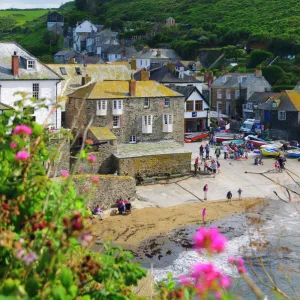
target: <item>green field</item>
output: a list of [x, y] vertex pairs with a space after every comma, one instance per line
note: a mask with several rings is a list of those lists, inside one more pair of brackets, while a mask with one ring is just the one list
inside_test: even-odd
[[40, 17], [48, 13], [49, 10], [45, 9], [43, 10], [0, 10], [0, 18], [3, 17], [9, 17], [15, 20], [16, 21], [16, 25], [21, 25], [28, 21], [31, 21]]

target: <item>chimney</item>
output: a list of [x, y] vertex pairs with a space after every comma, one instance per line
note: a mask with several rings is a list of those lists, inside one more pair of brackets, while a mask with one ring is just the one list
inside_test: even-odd
[[141, 81], [148, 81], [149, 79], [149, 71], [147, 71], [144, 67], [141, 71]]
[[86, 77], [83, 76], [81, 81], [81, 85], [84, 86], [86, 83]]
[[262, 77], [262, 70], [260, 69], [256, 69], [254, 74], [256, 78], [257, 77]]
[[129, 81], [129, 96], [134, 97], [136, 94], [136, 80], [132, 79]]
[[15, 51], [13, 56], [12, 57], [12, 73], [14, 77], [18, 76], [19, 74], [19, 56], [18, 56], [16, 51]]
[[131, 68], [132, 70], [136, 70], [137, 68], [136, 59], [132, 58], [130, 64], [131, 64]]

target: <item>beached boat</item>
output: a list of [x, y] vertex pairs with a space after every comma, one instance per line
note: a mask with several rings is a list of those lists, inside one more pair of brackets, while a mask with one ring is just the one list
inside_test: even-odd
[[201, 140], [205, 138], [209, 135], [209, 132], [200, 132], [202, 133], [189, 134], [185, 135], [185, 137], [184, 142], [186, 143], [190, 143], [192, 142]]
[[270, 143], [266, 141], [257, 137], [252, 135], [248, 135], [247, 138], [249, 140], [250, 140], [254, 147], [258, 147], [269, 144]]
[[281, 148], [282, 148], [283, 144], [279, 143], [273, 143], [275, 144], [264, 145], [260, 147], [261, 153], [265, 156], [278, 156], [285, 153], [284, 152]]
[[217, 133], [216, 136], [216, 141], [217, 143], [221, 143], [225, 141], [236, 140], [241, 138], [242, 136], [238, 134], [230, 133]]
[[241, 145], [245, 143], [245, 141], [241, 139], [237, 140], [231, 140], [222, 142], [223, 147], [225, 145], [229, 145], [231, 143], [238, 145]]
[[287, 152], [289, 157], [294, 158], [299, 158], [300, 156], [300, 149], [296, 149], [292, 150], [288, 150]]

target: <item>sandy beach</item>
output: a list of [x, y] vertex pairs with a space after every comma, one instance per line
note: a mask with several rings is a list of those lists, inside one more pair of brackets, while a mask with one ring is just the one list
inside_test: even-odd
[[[133, 210], [131, 214], [127, 215], [123, 215], [105, 216], [103, 221], [96, 220], [93, 229], [94, 233], [97, 238], [97, 242], [102, 242], [106, 240], [114, 241], [114, 245], [118, 245], [128, 250], [133, 250], [144, 240], [150, 237], [168, 233], [177, 227], [193, 224], [203, 225], [201, 213], [204, 207], [207, 211], [206, 221], [209, 222], [235, 213], [239, 213], [244, 211], [248, 208], [259, 203], [262, 199], [257, 198], [251, 199], [235, 200], [230, 202], [224, 201], [214, 201], [202, 203], [193, 203], [185, 204], [169, 207], [153, 207]], [[92, 249], [97, 246], [95, 244]]]

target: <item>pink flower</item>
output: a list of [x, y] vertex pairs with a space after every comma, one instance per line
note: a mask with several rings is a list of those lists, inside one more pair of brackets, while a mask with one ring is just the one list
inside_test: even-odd
[[239, 273], [242, 274], [246, 273], [246, 269], [244, 265], [244, 259], [240, 258], [236, 258], [232, 257], [230, 258], [228, 258], [228, 263], [232, 264], [236, 266]]
[[229, 257], [228, 259], [228, 263], [231, 264], [235, 264], [236, 260], [236, 258], [234, 257]]
[[209, 229], [205, 228], [200, 228], [197, 232], [195, 237], [194, 238], [195, 248], [201, 250], [205, 249], [210, 253], [220, 253], [224, 251], [227, 241], [227, 239], [220, 233], [218, 229], [214, 228]]
[[67, 178], [69, 176], [69, 172], [66, 170], [60, 170], [60, 173], [62, 176]]
[[91, 145], [93, 145], [93, 140], [89, 139], [86, 139], [85, 143], [86, 141], [86, 144]]
[[89, 187], [84, 187], [84, 189], [82, 189], [86, 192], [89, 191]]
[[231, 278], [228, 276], [223, 276], [221, 280], [221, 287], [225, 289], [229, 288], [231, 285]]
[[25, 255], [22, 259], [25, 264], [28, 265], [37, 260], [38, 258], [37, 254], [31, 251], [32, 252], [29, 252], [26, 256]]
[[78, 239], [79, 244], [84, 245], [82, 246], [86, 246], [93, 240], [93, 236], [91, 232], [89, 231], [85, 232], [81, 233], [81, 234]]
[[11, 142], [10, 144], [10, 148], [13, 149], [17, 148], [17, 143], [15, 142]]
[[17, 152], [17, 153], [15, 157], [16, 160], [26, 161], [29, 157], [30, 156], [28, 152], [24, 151], [21, 151]]
[[95, 176], [91, 178], [92, 182], [95, 183], [99, 183], [100, 179], [97, 177]]
[[17, 252], [17, 257], [18, 259], [22, 259], [23, 255], [24, 257], [25, 251], [22, 249], [18, 249]]
[[83, 172], [83, 168], [81, 166], [78, 170], [78, 172], [79, 174]]
[[32, 132], [31, 128], [27, 126], [22, 124], [22, 125], [15, 126], [17, 127], [13, 130], [13, 134], [16, 135], [31, 135], [32, 133]]
[[91, 155], [87, 157], [87, 160], [91, 163], [97, 162], [96, 161], [96, 156], [95, 155]]
[[222, 295], [219, 291], [215, 293], [215, 299], [221, 299], [222, 297]]

